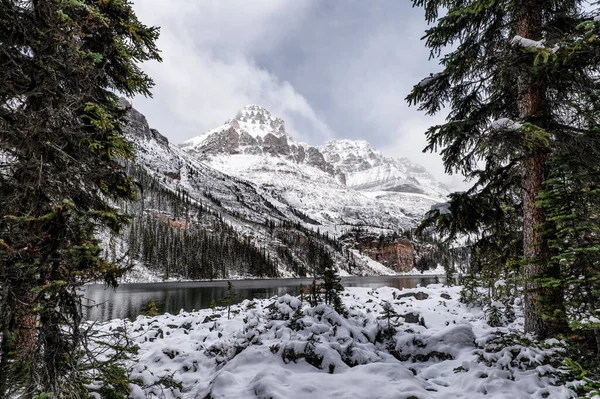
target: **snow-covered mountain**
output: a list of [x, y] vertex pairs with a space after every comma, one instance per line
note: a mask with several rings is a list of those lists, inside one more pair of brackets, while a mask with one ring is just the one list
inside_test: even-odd
[[318, 147], [296, 142], [286, 130], [284, 121], [271, 115], [265, 108], [250, 104], [222, 126], [182, 143], [179, 147], [197, 160], [205, 163], [226, 174], [250, 181], [324, 225], [359, 225], [386, 228], [413, 228], [434, 203], [443, 202], [448, 192], [446, 188], [435, 180], [424, 168], [405, 159], [394, 159], [385, 157], [365, 141], [335, 140]]
[[126, 257], [130, 263], [147, 267], [158, 278], [290, 277], [311, 275], [323, 259], [330, 259], [342, 275], [377, 275], [411, 271], [420, 255], [411, 242], [397, 235], [399, 230], [415, 227], [432, 204], [442, 201], [445, 191], [423, 169], [404, 160], [385, 158], [365, 142], [334, 141], [320, 147], [295, 142], [286, 130], [284, 121], [274, 117], [263, 107], [248, 106], [222, 126], [177, 146], [148, 125], [146, 118], [123, 100], [120, 105], [127, 111], [125, 133], [134, 146], [136, 157], [128, 166], [129, 173], [139, 187], [140, 201], [124, 205], [127, 212], [136, 216], [114, 256], [115, 260]]

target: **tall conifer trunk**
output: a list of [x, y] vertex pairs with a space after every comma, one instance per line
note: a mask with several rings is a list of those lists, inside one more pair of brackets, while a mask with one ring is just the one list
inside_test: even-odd
[[[542, 236], [543, 226], [546, 222], [546, 215], [543, 209], [536, 204], [538, 195], [543, 189], [543, 183], [548, 177], [547, 160], [548, 162], [547, 148], [536, 148], [533, 144], [523, 164], [524, 175], [523, 184], [523, 229], [524, 257], [529, 262], [525, 267], [524, 274], [526, 279], [524, 309], [525, 331], [542, 338], [567, 330], [567, 324], [563, 313], [559, 312], [564, 308], [562, 287], [544, 288], [539, 280], [535, 277], [556, 275], [559, 271], [551, 268], [549, 250]], [[523, 73], [519, 78], [519, 115], [522, 120], [531, 120], [537, 125], [543, 125], [546, 85], [537, 77], [533, 77], [528, 73]], [[541, 0], [522, 1], [522, 7], [517, 17], [516, 35], [533, 40], [542, 40], [542, 12]], [[544, 320], [543, 314], [548, 316], [549, 312], [559, 316]], [[558, 314], [553, 310], [559, 310]]]

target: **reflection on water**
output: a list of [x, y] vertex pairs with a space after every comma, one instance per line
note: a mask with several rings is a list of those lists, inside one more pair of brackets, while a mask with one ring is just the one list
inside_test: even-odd
[[[124, 284], [120, 285], [117, 290], [107, 289], [102, 285], [89, 285], [84, 287], [84, 304], [90, 305], [87, 311], [87, 318], [91, 320], [104, 321], [116, 318], [128, 318], [133, 319], [140, 314], [140, 309], [151, 300], [154, 300], [161, 313], [165, 312], [176, 314], [182, 309], [186, 311], [208, 308], [213, 299], [219, 305], [219, 300], [227, 295], [227, 281], [208, 281], [206, 282], [187, 282]], [[309, 285], [313, 279], [271, 279], [267, 280], [237, 280], [233, 281], [235, 295], [242, 299], [262, 299], [286, 294], [295, 295], [299, 293], [300, 284]], [[417, 284], [426, 285], [435, 282], [435, 277], [429, 277], [375, 276], [377, 277], [348, 277], [342, 278], [342, 284], [346, 287], [363, 287], [376, 288], [386, 286], [398, 288], [415, 288]]]

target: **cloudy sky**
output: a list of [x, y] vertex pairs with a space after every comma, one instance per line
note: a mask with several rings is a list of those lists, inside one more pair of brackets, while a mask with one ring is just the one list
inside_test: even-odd
[[134, 8], [144, 24], [161, 26], [161, 35], [158, 44], [162, 51], [163, 63], [145, 63], [144, 68], [155, 81], [154, 99], [134, 98], [134, 106], [146, 115], [151, 125], [177, 144], [221, 125], [246, 104], [260, 104], [286, 121], [287, 130], [295, 140], [317, 145], [334, 138], [367, 140], [387, 156], [408, 158], [424, 165], [440, 180], [453, 188], [460, 187], [461, 177], [444, 176], [439, 155], [421, 153], [425, 145], [424, 132], [429, 125], [442, 121], [441, 116], [434, 119], [408, 106], [404, 99], [413, 85], [426, 76], [441, 69], [435, 60], [429, 61], [429, 53], [420, 39], [426, 27], [423, 10], [411, 8], [411, 1], [384, 0], [372, 1], [351, 0], [339, 1], [316, 0], [134, 0]]

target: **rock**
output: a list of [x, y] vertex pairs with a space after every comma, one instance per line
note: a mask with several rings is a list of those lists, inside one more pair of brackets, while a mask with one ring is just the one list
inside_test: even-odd
[[408, 313], [404, 315], [401, 315], [406, 323], [418, 324], [420, 321], [420, 314], [412, 312], [413, 313]]
[[303, 163], [305, 161], [306, 157], [306, 153], [304, 147], [300, 145], [292, 145], [291, 148], [291, 156], [294, 161], [299, 163]]
[[132, 108], [132, 106], [130, 102], [124, 97], [120, 97], [117, 103], [117, 108], [122, 111], [128, 110], [128, 109]]
[[125, 133], [131, 136], [136, 137], [140, 137], [146, 140], [150, 140], [154, 138], [147, 121], [146, 117], [135, 109], [130, 107], [129, 110], [126, 114], [125, 117], [126, 124], [123, 129]]
[[186, 322], [181, 325], [181, 329], [182, 328], [186, 330], [190, 330], [192, 327], [192, 323], [190, 322]]
[[153, 129], [151, 127], [150, 131], [152, 135], [152, 136], [157, 142], [166, 147], [168, 147], [169, 143], [168, 139], [164, 136], [157, 131], [159, 130]]
[[400, 298], [413, 297], [418, 300], [424, 300], [429, 298], [429, 295], [421, 291], [416, 293], [412, 292], [397, 295], [396, 298], [398, 299]]
[[269, 153], [273, 155], [289, 155], [291, 151], [286, 136], [282, 136], [278, 137], [270, 133], [264, 136], [263, 143], [263, 147], [264, 151]]
[[429, 343], [437, 342], [446, 344], [454, 348], [469, 347], [475, 347], [475, 335], [470, 324], [460, 324], [449, 327], [443, 330], [432, 337]]
[[443, 293], [439, 296], [442, 296], [440, 297], [447, 300], [451, 300], [452, 298], [449, 294], [445, 293]]
[[412, 244], [409, 240], [398, 237], [385, 237], [374, 233], [366, 232], [353, 232], [341, 236], [340, 240], [348, 245], [353, 246], [372, 259], [392, 269], [397, 272], [410, 272], [414, 267], [414, 249]]
[[322, 153], [315, 147], [308, 147], [307, 154], [307, 163], [311, 165], [316, 167], [321, 170], [332, 175], [335, 173], [334, 167], [329, 163], [325, 159]]

